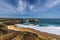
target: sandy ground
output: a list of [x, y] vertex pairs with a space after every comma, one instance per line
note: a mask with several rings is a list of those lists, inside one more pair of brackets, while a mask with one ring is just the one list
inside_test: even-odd
[[16, 31], [25, 31], [37, 34], [41, 36], [42, 37], [44, 37], [44, 36], [39, 34], [41, 33], [39, 31], [28, 28], [17, 28], [17, 27], [13, 25], [10, 25], [9, 24], [8, 29]]
[[27, 28], [17, 28], [17, 27], [13, 25], [9, 25], [8, 28], [9, 30], [20, 31], [25, 31], [37, 34], [38, 36], [42, 38], [46, 38], [50, 37], [55, 38], [58, 40], [60, 40], [60, 35], [56, 35], [48, 33], [38, 31], [33, 29]]

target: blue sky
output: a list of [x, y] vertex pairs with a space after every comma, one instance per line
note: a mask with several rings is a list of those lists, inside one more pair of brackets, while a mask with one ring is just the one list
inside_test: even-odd
[[0, 0], [0, 17], [7, 18], [60, 18], [60, 0]]

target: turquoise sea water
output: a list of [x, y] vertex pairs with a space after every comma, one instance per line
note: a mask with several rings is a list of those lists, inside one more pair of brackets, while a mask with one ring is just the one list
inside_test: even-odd
[[[19, 28], [30, 28], [40, 31], [49, 33], [53, 34], [60, 35], [60, 19], [39, 19], [38, 18], [39, 22], [30, 22], [30, 23], [25, 20], [27, 19], [24, 19], [24, 23], [22, 24], [17, 24], [16, 26]], [[32, 24], [32, 25], [31, 26], [31, 24]], [[36, 27], [36, 25], [37, 25], [37, 26]]]
[[[42, 26], [60, 26], [60, 19], [39, 19], [38, 18], [39, 22], [30, 22], [29, 24], [32, 24]], [[24, 20], [24, 23], [27, 23], [28, 25], [28, 22]]]

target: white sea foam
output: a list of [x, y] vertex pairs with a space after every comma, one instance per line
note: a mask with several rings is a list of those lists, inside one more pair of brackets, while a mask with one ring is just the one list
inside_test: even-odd
[[18, 24], [15, 25], [19, 28], [30, 28], [40, 31], [49, 33], [53, 34], [60, 35], [60, 27], [56, 27], [56, 25], [54, 28], [54, 26], [42, 27], [38, 25], [30, 25], [32, 24], [28, 25]]

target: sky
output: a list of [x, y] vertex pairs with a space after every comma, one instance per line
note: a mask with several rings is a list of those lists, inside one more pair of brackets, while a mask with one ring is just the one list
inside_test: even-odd
[[0, 18], [60, 18], [60, 0], [0, 0]]

